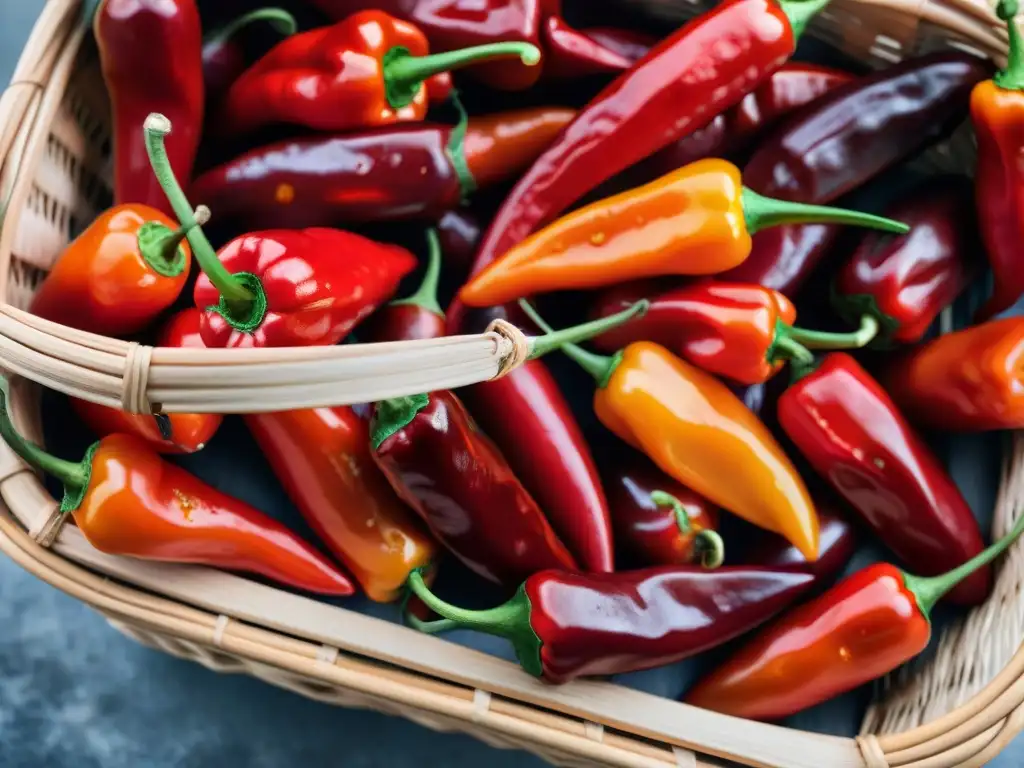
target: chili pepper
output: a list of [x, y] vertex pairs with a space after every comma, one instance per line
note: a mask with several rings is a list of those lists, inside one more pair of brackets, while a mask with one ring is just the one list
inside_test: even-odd
[[[230, 241], [217, 255], [198, 226], [187, 233], [203, 273], [196, 282], [193, 295], [196, 306], [203, 310], [201, 330], [204, 343], [209, 347], [262, 347], [332, 345], [341, 340], [353, 327], [396, 290], [403, 276], [415, 268], [415, 257], [397, 246], [383, 245], [351, 233], [317, 227], [300, 231], [271, 230], [249, 233]], [[163, 137], [171, 129], [164, 116], [152, 115], [146, 121], [147, 145], [156, 171], [175, 210], [186, 214], [190, 206], [174, 176], [169, 171], [163, 151]]]
[[[767, 381], [790, 359], [807, 362], [814, 359], [808, 348], [859, 348], [868, 343], [879, 329], [874, 316], [866, 315], [862, 327], [853, 333], [829, 333], [794, 327], [796, 309], [782, 293], [755, 285], [705, 281], [686, 286], [654, 297], [646, 314], [595, 339], [595, 345], [604, 351], [614, 352], [636, 341], [652, 341], [707, 371], [747, 385]], [[621, 311], [631, 291], [612, 290], [599, 297], [592, 312], [595, 318]]]
[[[769, 431], [732, 391], [714, 377], [675, 357], [665, 348], [650, 342], [635, 342], [609, 358], [597, 355], [567, 343], [561, 349], [598, 381], [593, 407], [599, 420], [623, 441], [646, 454], [664, 472], [719, 506], [766, 530], [780, 533], [800, 549], [810, 562], [818, 558], [818, 520], [804, 482]], [[524, 310], [543, 331], [550, 328], [526, 302], [520, 302]]]
[[[198, 414], [180, 413], [149, 415], [128, 413], [120, 409], [101, 405], [73, 397], [71, 402], [76, 413], [97, 436], [102, 437], [117, 433], [130, 434], [146, 441], [150, 449], [163, 453], [193, 453], [205, 447], [219, 429], [223, 417], [219, 414]], [[181, 348], [204, 348], [200, 333], [201, 312], [192, 307], [176, 313], [163, 327], [158, 339], [158, 346]]]
[[[922, 574], [933, 575], [965, 562], [984, 548], [981, 533], [968, 504], [933, 452], [910, 426], [881, 386], [848, 354], [832, 353], [795, 383], [779, 398], [778, 416], [781, 427], [822, 478], [826, 479], [899, 559]], [[991, 572], [983, 568], [964, 581], [949, 596], [958, 604], [973, 605], [981, 603], [991, 590]]]
[[916, 423], [928, 428], [962, 432], [973, 432], [1024, 428], [1024, 381], [1021, 374], [1024, 369], [1024, 316], [991, 321], [953, 333], [945, 334], [899, 355], [887, 365], [883, 377], [885, 388], [902, 411]]
[[511, 600], [496, 608], [480, 611], [465, 610], [442, 601], [428, 590], [419, 572], [410, 575], [409, 586], [413, 593], [445, 620], [424, 625], [425, 631], [461, 627], [506, 638], [512, 643], [521, 666], [527, 672], [552, 683], [564, 683], [581, 676], [602, 676], [641, 670], [672, 663], [709, 650], [760, 625], [793, 603], [812, 584], [812, 576], [792, 569], [765, 569], [729, 566], [711, 570], [692, 566], [664, 566], [645, 570], [602, 574], [573, 574], [549, 570], [529, 576]]
[[64, 250], [33, 297], [29, 311], [43, 318], [85, 331], [110, 336], [127, 336], [142, 330], [175, 301], [185, 286], [191, 262], [191, 252], [185, 240], [187, 231], [209, 218], [209, 210], [202, 206], [179, 228], [163, 213], [149, 206], [125, 204], [113, 207], [102, 213]]
[[884, 675], [924, 651], [931, 638], [930, 613], [938, 601], [954, 586], [980, 567], [985, 567], [1015, 541], [1024, 528], [1022, 516], [1008, 535], [970, 561], [941, 576], [926, 578], [906, 573], [889, 564], [874, 564], [852, 575], [815, 600], [797, 608], [759, 634], [685, 695], [686, 703], [738, 717], [761, 720], [777, 720], [807, 708]]
[[249, 25], [263, 21], [268, 22], [276, 32], [286, 37], [295, 34], [298, 28], [297, 23], [291, 14], [281, 8], [262, 8], [244, 14], [204, 38], [202, 49], [202, 61], [206, 100], [208, 107], [219, 104], [233, 83], [248, 68], [244, 51], [237, 39], [238, 34]]
[[611, 27], [584, 28], [581, 33], [595, 42], [603, 48], [627, 60], [630, 64], [634, 64], [647, 55], [650, 50], [660, 41], [658, 37], [633, 30]]
[[436, 125], [399, 125], [367, 132], [288, 140], [256, 149], [201, 175], [191, 187], [191, 194], [216, 209], [220, 218], [236, 218], [262, 226], [290, 228], [338, 223], [407, 219], [435, 219], [455, 208], [477, 188], [487, 188], [517, 174], [543, 151], [575, 113], [569, 109], [545, 108], [515, 111], [469, 120], [465, 128]]
[[472, 278], [460, 291], [459, 299], [468, 306], [490, 306], [537, 293], [563, 289], [600, 287], [639, 277], [667, 275], [704, 275], [722, 272], [741, 263], [750, 253], [752, 235], [764, 228], [799, 221], [833, 221], [903, 233], [908, 230], [904, 224], [863, 213], [778, 201], [760, 196], [742, 186], [739, 169], [724, 160], [710, 159], [696, 162], [647, 185], [592, 204], [566, 216], [517, 245]]
[[[745, 96], [789, 58], [807, 22], [828, 0], [728, 0], [687, 23], [659, 45], [657, 50], [614, 80], [584, 109], [520, 179], [493, 220], [476, 259], [473, 272], [478, 273], [603, 182], [674, 141], [698, 129]], [[463, 307], [456, 303], [449, 308], [449, 328], [458, 329], [462, 323]]]
[[607, 486], [617, 547], [637, 564], [643, 566], [700, 564], [706, 568], [717, 568], [722, 564], [725, 554], [724, 542], [716, 531], [718, 510], [706, 499], [662, 472], [644, 456], [632, 451], [616, 451], [606, 464], [602, 473]]
[[833, 302], [838, 312], [850, 322], [858, 322], [864, 317], [873, 317], [882, 329], [874, 343], [912, 344], [920, 341], [938, 315], [968, 286], [980, 269], [976, 258], [977, 226], [972, 210], [972, 190], [968, 180], [961, 177], [929, 178], [894, 205], [887, 213], [911, 225], [911, 233], [902, 237], [867, 235], [836, 275], [833, 287]]
[[80, 463], [54, 457], [17, 433], [8, 411], [7, 380], [0, 380], [0, 435], [27, 464], [57, 479], [65, 489], [60, 511], [71, 514], [88, 542], [102, 552], [151, 560], [197, 564], [256, 573], [278, 582], [310, 592], [344, 597], [353, 593], [352, 583], [317, 551], [264, 513], [224, 494], [163, 459], [142, 440], [129, 434], [107, 436], [91, 446]]
[[353, 574], [368, 597], [381, 603], [397, 598], [409, 574], [415, 568], [428, 566], [435, 555], [435, 546], [375, 466], [369, 450], [369, 435], [367, 423], [346, 406], [246, 415], [246, 424], [294, 504], [327, 547]]
[[[949, 50], [908, 59], [834, 89], [775, 130], [759, 146], [744, 169], [743, 177], [749, 187], [762, 194], [803, 203], [828, 204], [952, 131], [965, 117], [970, 89], [988, 75], [988, 65], [976, 56]], [[758, 283], [793, 296], [837, 239], [838, 229], [814, 225], [778, 227], [755, 238], [749, 258], [740, 266], [722, 275], [723, 280]]]
[[482, 234], [482, 228], [476, 216], [464, 210], [452, 210], [443, 214], [436, 224], [445, 266], [468, 273]]
[[142, 141], [141, 125], [149, 113], [158, 112], [171, 116], [179, 130], [167, 148], [171, 166], [179, 178], [190, 179], [200, 139], [204, 113], [204, 100], [201, 25], [194, 0], [103, 0], [95, 12], [93, 26], [105, 82], [112, 102], [115, 203], [144, 204], [170, 215], [171, 210], [163, 193], [153, 176]]
[[425, 83], [430, 77], [489, 58], [519, 57], [525, 64], [537, 64], [541, 53], [534, 45], [514, 42], [495, 43], [429, 56], [427, 39], [417, 27], [380, 11], [370, 10], [357, 13], [334, 25], [297, 34], [282, 41], [238, 78], [229, 90], [225, 104], [223, 129], [227, 134], [250, 131], [273, 122], [296, 124], [323, 131], [336, 131], [423, 120], [429, 101]]
[[857, 550], [857, 531], [840, 512], [836, 503], [830, 500], [822, 501], [822, 493], [812, 492], [819, 520], [819, 558], [809, 563], [799, 550], [781, 537], [767, 532], [760, 532], [754, 536], [743, 538], [746, 544], [737, 554], [730, 550], [730, 559], [750, 565], [768, 568], [795, 567], [814, 576], [817, 584], [829, 580], [841, 573]]
[[585, 33], [570, 27], [561, 16], [549, 16], [541, 25], [542, 46], [545, 53], [543, 74], [546, 79], [573, 79], [595, 74], [612, 73], [617, 74], [627, 70], [634, 64], [634, 60], [606, 47], [598, 40]]
[[1024, 292], [1024, 276], [1020, 267], [1024, 260], [1024, 172], [1020, 159], [1024, 149], [1024, 41], [1015, 19], [1018, 12], [1018, 0], [1001, 0], [996, 7], [997, 16], [1006, 23], [1009, 42], [1007, 66], [992, 78], [978, 84], [971, 94], [970, 113], [978, 148], [975, 180], [977, 208], [982, 238], [994, 275], [992, 295], [977, 313], [976, 322], [987, 320], [1011, 307]]
[[[495, 445], [481, 432], [460, 400], [451, 392], [444, 391], [376, 402], [371, 427], [371, 445], [375, 460], [400, 497], [424, 519], [434, 536], [468, 567], [486, 579], [505, 585], [515, 585], [531, 574], [546, 568], [576, 570], [577, 565], [536, 503], [520, 483]], [[553, 350], [566, 341], [588, 338], [611, 324], [622, 322], [644, 309], [642, 302], [617, 317], [532, 339], [530, 356], [534, 358]]]

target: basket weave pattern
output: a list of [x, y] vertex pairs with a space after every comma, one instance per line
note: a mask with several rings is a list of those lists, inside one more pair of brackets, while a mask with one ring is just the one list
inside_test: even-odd
[[[904, 670], [882, 685], [857, 740], [823, 736], [728, 718], [604, 682], [582, 681], [556, 688], [532, 680], [508, 663], [398, 626], [204, 568], [156, 564], [107, 556], [91, 548], [75, 527], [57, 527], [56, 504], [26, 465], [0, 441], [0, 551], [37, 576], [100, 611], [119, 631], [148, 646], [227, 673], [246, 673], [328, 704], [377, 709], [441, 731], [463, 730], [494, 746], [527, 749], [557, 765], [626, 767], [751, 765], [819, 768], [984, 766], [1024, 727], [1024, 597], [1024, 545], [1017, 544], [999, 564], [993, 597], [946, 633], [934, 658]], [[509, 328], [439, 342], [309, 351], [269, 350], [224, 359], [222, 351], [155, 350], [49, 324], [24, 312], [35, 287], [75, 233], [111, 202], [109, 107], [79, 0], [48, 1], [8, 88], [0, 98], [0, 198], [4, 203], [0, 243], [0, 362], [13, 375], [11, 405], [17, 427], [32, 439], [40, 440], [39, 385], [138, 412], [222, 410], [241, 412], [336, 404], [456, 386], [489, 379], [521, 361], [525, 340]], [[810, 31], [866, 63], [887, 64], [909, 54], [954, 45], [1002, 61], [1007, 39], [981, 0], [837, 0]], [[1024, 503], [1024, 436], [1015, 436], [1007, 452], [992, 535], [1008, 531]], [[932, 161], [966, 168], [972, 153], [961, 136], [931, 156]], [[653, 13], [693, 15], [705, 4], [645, 0]]]

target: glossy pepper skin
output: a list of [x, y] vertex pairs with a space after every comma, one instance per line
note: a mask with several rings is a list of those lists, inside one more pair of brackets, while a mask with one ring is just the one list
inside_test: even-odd
[[915, 423], [928, 428], [960, 432], [974, 432], [1023, 428], [1024, 422], [1024, 317], [1011, 317], [991, 321], [960, 331], [943, 335], [899, 355], [886, 366], [882, 379], [886, 389], [902, 411]]
[[356, 579], [368, 598], [380, 602], [395, 600], [412, 570], [430, 565], [436, 553], [435, 544], [421, 528], [413, 513], [403, 505], [372, 461], [367, 424], [348, 407], [337, 407], [246, 415], [245, 422], [293, 502], [321, 540]]
[[1000, 19], [1006, 21], [1009, 38], [1009, 55], [1006, 68], [991, 79], [978, 84], [971, 94], [970, 113], [978, 148], [975, 180], [977, 208], [982, 237], [994, 275], [994, 293], [977, 314], [976, 321], [987, 320], [1011, 307], [1024, 292], [1024, 276], [1020, 266], [1024, 261], [1024, 169], [1021, 158], [1024, 148], [1024, 41], [1015, 19], [1018, 11], [1018, 0], [1002, 0], [995, 9]]
[[219, 29], [204, 37], [202, 49], [202, 61], [207, 111], [211, 112], [220, 103], [232, 85], [248, 67], [244, 50], [238, 38], [248, 26], [261, 22], [268, 22], [280, 35], [288, 36], [297, 32], [297, 22], [291, 14], [281, 8], [262, 8], [241, 15]]
[[317, 551], [273, 519], [241, 501], [229, 497], [180, 468], [161, 459], [145, 442], [128, 434], [108, 436], [91, 446], [80, 463], [64, 461], [48, 454], [16, 433], [7, 411], [6, 380], [0, 398], [0, 432], [11, 448], [32, 466], [56, 477], [66, 488], [61, 510], [71, 514], [89, 543], [102, 552], [151, 560], [196, 564], [255, 573], [294, 588], [325, 595], [344, 596], [353, 594], [352, 583]]
[[440, 601], [427, 590], [417, 572], [410, 579], [411, 590], [429, 607], [455, 625], [509, 638], [524, 670], [551, 683], [564, 683], [582, 676], [614, 675], [673, 663], [715, 647], [762, 624], [794, 602], [811, 585], [812, 576], [790, 569], [762, 569], [738, 566], [709, 570], [696, 566], [669, 566], [611, 574], [573, 574], [548, 570], [529, 577], [509, 603], [486, 611], [467, 611]]
[[147, 326], [162, 312], [172, 305], [185, 286], [191, 262], [191, 253], [183, 229], [175, 229], [175, 223], [160, 211], [145, 205], [119, 205], [101, 213], [63, 252], [31, 300], [30, 311], [49, 320], [97, 334], [119, 337], [134, 334]]
[[[118, 408], [109, 407], [72, 397], [71, 402], [76, 413], [97, 436], [102, 437], [117, 433], [129, 434], [144, 440], [152, 450], [162, 453], [193, 453], [202, 449], [213, 438], [220, 426], [223, 418], [220, 414], [201, 414], [175, 413], [158, 416], [128, 413]], [[162, 328], [157, 340], [157, 346], [183, 348], [204, 348], [200, 333], [201, 311], [190, 307], [172, 316]]]
[[752, 234], [763, 228], [799, 220], [843, 222], [903, 232], [907, 229], [899, 223], [851, 211], [778, 202], [752, 193], [743, 186], [738, 167], [726, 161], [711, 158], [688, 165], [644, 186], [592, 204], [567, 215], [518, 244], [474, 277], [460, 290], [459, 299], [468, 306], [479, 307], [495, 305], [537, 293], [559, 290], [599, 287], [616, 284], [624, 280], [665, 275], [708, 275], [722, 272], [741, 263], [750, 253]]
[[[574, 120], [519, 180], [492, 222], [475, 262], [474, 273], [480, 272], [605, 181], [676, 140], [702, 127], [724, 110], [734, 105], [789, 58], [807, 20], [826, 3], [822, 0], [797, 4], [772, 0], [727, 0], [681, 27], [641, 61], [610, 83]], [[449, 308], [449, 328], [459, 329], [465, 309], [457, 303]]]
[[204, 115], [204, 91], [200, 18], [194, 0], [103, 0], [95, 12], [93, 30], [98, 45], [102, 71], [113, 104], [114, 203], [144, 204], [170, 215], [172, 210], [151, 170], [143, 142], [142, 124], [150, 112], [161, 112], [174, 121], [177, 130], [167, 149], [171, 166], [179, 178], [190, 179], [200, 139]]
[[434, 220], [453, 210], [477, 189], [484, 189], [514, 176], [537, 157], [576, 113], [570, 109], [538, 108], [470, 118], [464, 133], [453, 127], [433, 124], [391, 126], [370, 131], [292, 139], [257, 148], [201, 175], [190, 188], [191, 195], [217, 210], [218, 219], [226, 218], [261, 227], [297, 228], [329, 224], [416, 219]]
[[866, 315], [876, 319], [881, 329], [874, 343], [904, 345], [919, 342], [943, 309], [952, 303], [980, 271], [981, 261], [976, 255], [978, 236], [977, 222], [972, 210], [973, 193], [969, 180], [962, 177], [930, 178], [885, 212], [912, 227], [909, 234], [896, 237], [867, 234], [838, 272], [833, 282], [833, 303], [839, 313], [850, 322], [857, 323]]
[[241, 75], [227, 93], [221, 128], [226, 135], [250, 131], [273, 122], [295, 124], [322, 131], [341, 131], [424, 119], [430, 100], [425, 81], [452, 68], [490, 57], [518, 57], [525, 63], [537, 64], [541, 52], [529, 44], [497, 43], [430, 57], [427, 39], [417, 27], [376, 9], [356, 13], [333, 25], [304, 32], [285, 39]]
[[[419, 514], [437, 539], [476, 574], [499, 585], [514, 586], [535, 572], [548, 568], [575, 571], [577, 564], [492, 442], [478, 430], [467, 410], [453, 393], [443, 391], [394, 401], [376, 405], [371, 431], [371, 449], [375, 461], [400, 497]], [[396, 420], [393, 407], [408, 409]]]
[[[941, 52], [910, 58], [835, 89], [781, 125], [761, 142], [742, 172], [745, 184], [758, 193], [797, 202], [826, 205], [952, 131], [965, 118], [970, 90], [988, 75], [989, 66], [977, 57], [957, 52]], [[725, 280], [760, 284], [794, 296], [836, 240], [838, 229], [815, 224], [779, 227], [755, 236], [751, 254], [743, 264], [721, 276]]]
[[[798, 380], [779, 398], [778, 416], [781, 427], [822, 478], [826, 479], [887, 547], [907, 566], [925, 575], [934, 575], [964, 563], [984, 549], [981, 533], [970, 508], [937, 457], [903, 417], [885, 391], [851, 356], [836, 352], [826, 356], [818, 367]], [[959, 584], [948, 598], [961, 605], [980, 605], [991, 591], [991, 571], [984, 567]]]
[[927, 578], [906, 573], [889, 564], [874, 564], [854, 574], [819, 597], [793, 610], [758, 634], [686, 695], [686, 703], [735, 716], [758, 720], [779, 720], [886, 674], [924, 651], [931, 638], [930, 613], [936, 602], [957, 583], [998, 556], [1018, 538], [1024, 525], [1023, 516], [1009, 534], [968, 563], [940, 576]]
[[481, 224], [476, 214], [463, 210], [453, 210], [445, 213], [437, 222], [436, 227], [440, 241], [444, 265], [452, 270], [467, 274], [483, 233]]

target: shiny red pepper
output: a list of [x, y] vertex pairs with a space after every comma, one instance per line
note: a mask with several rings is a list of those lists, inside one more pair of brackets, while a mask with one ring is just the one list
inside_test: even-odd
[[541, 28], [542, 47], [545, 53], [543, 74], [546, 79], [573, 79], [599, 73], [618, 74], [629, 69], [635, 60], [603, 45], [601, 41], [569, 26], [561, 16], [550, 16], [543, 21]]
[[912, 344], [921, 340], [940, 312], [954, 301], [980, 271], [981, 259], [976, 256], [978, 232], [973, 209], [973, 193], [970, 181], [962, 177], [934, 177], [928, 179], [885, 212], [912, 227], [910, 233], [902, 236], [871, 234], [865, 236], [851, 257], [840, 269], [833, 283], [833, 303], [840, 314], [853, 324], [866, 316], [873, 317], [881, 327], [874, 343]]
[[182, 179], [190, 179], [199, 144], [204, 114], [204, 93], [200, 18], [194, 0], [103, 0], [95, 12], [93, 28], [107, 89], [111, 97], [113, 118], [114, 203], [146, 204], [171, 216], [171, 208], [151, 169], [143, 141], [142, 124], [150, 112], [160, 112], [173, 120], [178, 129], [166, 148], [172, 169]]
[[400, 219], [435, 219], [454, 209], [477, 189], [485, 189], [514, 176], [533, 161], [576, 114], [571, 109], [538, 108], [470, 118], [465, 126], [399, 125], [366, 132], [293, 139], [255, 149], [200, 176], [190, 188], [190, 195], [216, 209], [219, 222], [227, 218], [247, 226], [290, 228]]
[[[970, 88], [986, 77], [990, 67], [976, 56], [958, 52], [940, 52], [907, 59], [831, 91], [782, 125], [762, 142], [743, 170], [744, 182], [755, 192], [796, 202], [828, 204], [950, 132], [964, 120]], [[833, 246], [840, 229], [816, 224], [778, 227], [755, 236], [751, 253], [744, 263], [720, 276], [724, 280], [760, 284], [794, 296], [818, 263]]]
[[939, 577], [927, 578], [908, 574], [889, 564], [874, 564], [852, 575], [815, 600], [797, 608], [754, 637], [686, 695], [685, 700], [689, 704], [743, 718], [759, 720], [779, 720], [880, 677], [923, 652], [931, 639], [930, 613], [941, 597], [978, 567], [984, 567], [1015, 541], [1024, 528], [1024, 515], [1007, 536], [969, 562]]
[[513, 42], [495, 43], [430, 56], [426, 36], [415, 26], [377, 10], [366, 10], [353, 15], [333, 25], [294, 35], [279, 43], [235, 81], [228, 92], [219, 129], [226, 135], [254, 130], [269, 123], [289, 123], [323, 131], [338, 131], [422, 120], [429, 106], [427, 79], [484, 59], [517, 57], [527, 64], [537, 64], [541, 53], [534, 45]]
[[[828, 0], [727, 0], [680, 28], [633, 68], [619, 76], [587, 106], [521, 178], [493, 220], [475, 261], [474, 274], [483, 270], [540, 227], [548, 223], [590, 191], [619, 172], [710, 122], [718, 114], [737, 103], [787, 60], [807, 22]], [[457, 301], [449, 309], [449, 328], [458, 329], [463, 321], [463, 307]]]
[[415, 293], [404, 299], [392, 301], [369, 318], [360, 328], [359, 339], [363, 342], [372, 342], [433, 339], [444, 336], [446, 331], [444, 310], [440, 307], [437, 295], [442, 256], [439, 238], [436, 230], [428, 230], [429, 251], [428, 264], [421, 283]]
[[238, 39], [240, 33], [249, 25], [261, 22], [268, 22], [276, 32], [284, 36], [295, 34], [298, 28], [297, 23], [291, 14], [281, 8], [263, 8], [243, 14], [222, 27], [204, 37], [202, 52], [202, 60], [207, 112], [218, 106], [230, 87], [247, 68], [245, 53]]
[[[979, 527], [966, 501], [936, 456], [904, 418], [879, 384], [848, 354], [832, 353], [796, 382], [779, 398], [778, 416], [781, 427], [822, 478], [828, 481], [876, 534], [880, 540], [908, 566], [925, 575], [934, 575], [959, 565], [981, 552], [984, 546]], [[976, 605], [984, 601], [992, 587], [991, 571], [984, 567], [958, 585], [948, 597], [957, 604]]]

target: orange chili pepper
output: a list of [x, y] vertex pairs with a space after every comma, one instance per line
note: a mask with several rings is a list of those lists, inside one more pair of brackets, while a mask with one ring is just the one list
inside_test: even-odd
[[186, 225], [176, 229], [173, 221], [156, 209], [144, 205], [126, 204], [113, 207], [103, 213], [65, 249], [36, 293], [30, 306], [30, 311], [49, 320], [90, 332], [113, 336], [129, 335], [142, 329], [176, 300], [184, 287], [191, 264], [191, 251], [184, 241], [188, 231], [206, 221], [210, 211], [201, 207]]
[[738, 168], [725, 160], [709, 159], [692, 163], [649, 184], [590, 205], [568, 215], [522, 242], [473, 278], [460, 290], [459, 299], [469, 306], [492, 306], [534, 294], [559, 290], [600, 287], [638, 278], [668, 275], [707, 275], [726, 271], [743, 262], [750, 254], [753, 234], [765, 228], [790, 223], [821, 222], [846, 223], [905, 234], [907, 227], [897, 222], [864, 213], [769, 199], [743, 187]]
[[[711, 375], [675, 357], [665, 347], [649, 342], [634, 342], [611, 357], [596, 355], [569, 343], [561, 348], [594, 377], [599, 386], [594, 398], [594, 411], [601, 422], [614, 434], [652, 459], [663, 471], [712, 502], [762, 528], [783, 535], [810, 561], [818, 559], [819, 529], [816, 511], [801, 477], [771, 433], [731, 390]], [[546, 332], [550, 328], [524, 300], [520, 303], [526, 313]]]

